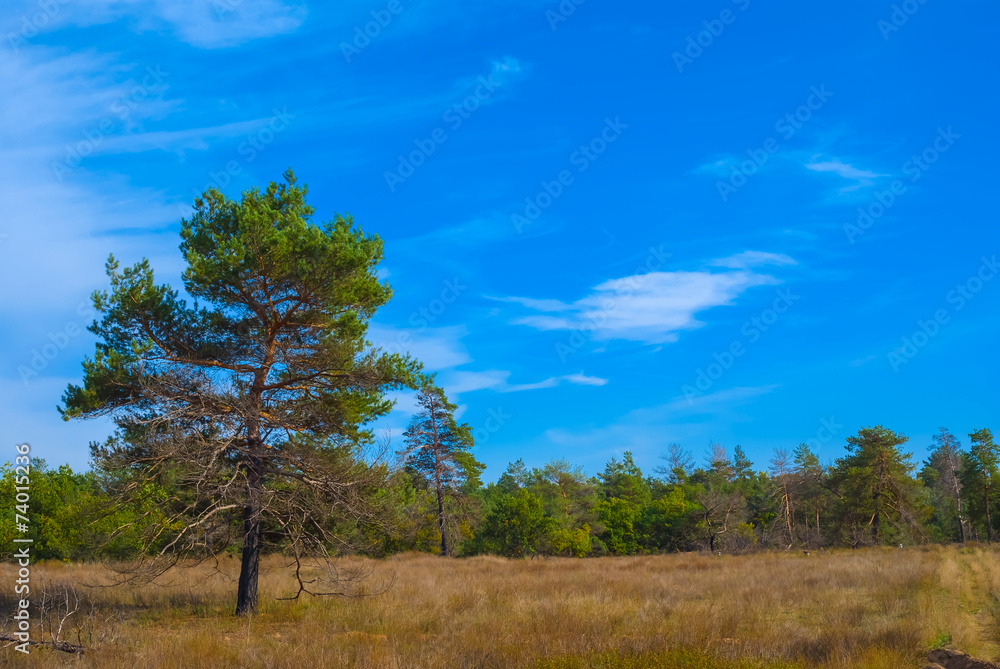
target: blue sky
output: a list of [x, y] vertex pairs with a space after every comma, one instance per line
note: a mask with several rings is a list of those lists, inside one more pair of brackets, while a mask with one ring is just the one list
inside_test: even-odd
[[[386, 348], [412, 351], [432, 369], [475, 431], [489, 480], [520, 456], [531, 466], [562, 456], [593, 471], [627, 449], [648, 470], [672, 441], [702, 457], [711, 442], [742, 446], [762, 469], [774, 448], [812, 442], [826, 462], [842, 455], [845, 436], [876, 422], [907, 434], [919, 459], [940, 424], [961, 436], [982, 426], [999, 428], [996, 398], [1000, 235], [995, 207], [998, 7], [993, 3], [924, 1], [779, 4], [748, 0], [681, 3], [500, 0], [410, 0], [315, 3], [260, 0], [8, 0], [0, 13], [0, 194], [5, 206], [0, 228], [1, 443], [30, 442], [48, 462], [87, 467], [87, 442], [109, 434], [106, 422], [63, 423], [54, 407], [92, 349], [88, 295], [105, 284], [102, 264], [111, 251], [127, 264], [148, 256], [162, 281], [180, 283], [179, 226], [196, 193], [213, 184], [231, 195], [275, 179], [290, 165], [308, 185], [320, 220], [343, 212], [385, 239], [384, 273], [396, 295], [372, 325], [371, 339]], [[398, 441], [414, 403], [403, 395], [383, 426]]]

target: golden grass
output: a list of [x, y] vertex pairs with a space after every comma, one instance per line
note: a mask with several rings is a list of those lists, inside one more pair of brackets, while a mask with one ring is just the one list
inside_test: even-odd
[[[61, 585], [76, 585], [87, 601], [64, 625], [63, 639], [89, 648], [82, 659], [36, 647], [28, 658], [8, 648], [0, 649], [0, 664], [33, 667], [70, 666], [115, 669], [378, 667], [409, 668], [498, 667], [637, 669], [660, 667], [711, 669], [815, 667], [878, 668], [922, 667], [921, 658], [930, 647], [952, 641], [957, 648], [992, 660], [1000, 654], [1000, 554], [984, 548], [931, 547], [920, 549], [876, 549], [819, 554], [773, 553], [744, 556], [678, 555], [590, 559], [506, 560], [494, 557], [447, 559], [413, 553], [381, 561], [350, 560], [373, 571], [366, 588], [396, 579], [384, 594], [360, 598], [274, 600], [295, 592], [294, 581], [282, 558], [268, 557], [261, 579], [261, 612], [251, 620], [232, 617], [238, 561], [225, 559], [218, 574], [204, 566], [176, 572], [161, 584], [133, 588], [85, 588], [78, 584], [101, 582], [99, 566], [55, 563], [33, 566], [33, 585], [54, 593]], [[0, 583], [14, 584], [14, 567], [0, 565]], [[13, 609], [12, 594], [1, 594], [5, 613]]]

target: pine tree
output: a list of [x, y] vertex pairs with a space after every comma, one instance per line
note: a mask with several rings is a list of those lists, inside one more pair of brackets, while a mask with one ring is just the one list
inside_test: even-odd
[[865, 527], [872, 543], [883, 543], [891, 537], [894, 541], [910, 530], [918, 528], [918, 520], [915, 511], [915, 483], [911, 477], [913, 466], [909, 455], [898, 448], [908, 441], [907, 437], [879, 426], [860, 429], [858, 434], [847, 438], [848, 455], [837, 461], [833, 482], [841, 495], [841, 518], [844, 528], [851, 532], [849, 539], [853, 545], [860, 544]]
[[470, 426], [456, 423], [454, 413], [457, 407], [448, 401], [442, 389], [428, 385], [420, 390], [417, 400], [421, 410], [414, 418], [404, 436], [407, 445], [401, 454], [405, 459], [407, 468], [423, 479], [435, 491], [438, 509], [438, 523], [441, 539], [441, 555], [449, 555], [453, 547], [449, 544], [445, 499], [449, 496], [456, 496], [463, 485], [480, 486], [479, 477], [485, 466], [475, 460], [470, 451], [474, 444]]
[[121, 493], [139, 499], [145, 486], [169, 478], [184, 495], [165, 504], [162, 531], [148, 535], [147, 550], [166, 535], [171, 540], [155, 553], [169, 564], [188, 554], [205, 555], [204, 528], [215, 522], [230, 527], [229, 514], [242, 515], [242, 562], [237, 595], [237, 615], [255, 612], [260, 554], [265, 541], [281, 543], [298, 558], [302, 552], [323, 556], [337, 539], [337, 518], [370, 519], [374, 511], [368, 496], [384, 484], [388, 468], [358, 451], [374, 439], [365, 426], [392, 409], [386, 390], [419, 385], [419, 365], [411, 359], [374, 350], [365, 339], [369, 318], [391, 298], [392, 290], [376, 276], [382, 256], [382, 240], [362, 232], [349, 217], [316, 224], [305, 194], [289, 169], [282, 184], [271, 183], [263, 193], [254, 187], [235, 202], [213, 188], [195, 200], [194, 215], [182, 221], [181, 250], [185, 257], [184, 288], [197, 301], [190, 307], [171, 286], [156, 284], [148, 260], [121, 271], [113, 256], [106, 265], [112, 291], [94, 293], [94, 306], [102, 317], [88, 329], [100, 338], [93, 358], [85, 360], [83, 386], [70, 385], [63, 397], [65, 419], [110, 416], [119, 428], [116, 437], [93, 449], [94, 464], [102, 470], [128, 472], [132, 478]]
[[992, 541], [993, 519], [997, 494], [996, 487], [1000, 481], [1000, 451], [994, 443], [991, 431], [986, 428], [970, 433], [971, 444], [962, 467], [960, 481], [963, 488], [968, 491], [968, 513], [972, 521], [985, 529], [988, 543]]
[[967, 528], [963, 505], [963, 493], [960, 473], [963, 457], [959, 441], [946, 428], [941, 427], [938, 434], [933, 436], [934, 448], [921, 471], [920, 477], [932, 498], [935, 509], [935, 515], [932, 521], [941, 537], [950, 540], [966, 541]]

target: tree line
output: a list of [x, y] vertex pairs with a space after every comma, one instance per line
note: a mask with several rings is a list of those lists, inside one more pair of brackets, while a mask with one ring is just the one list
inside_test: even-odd
[[[473, 457], [470, 430], [453, 419], [454, 407], [439, 388], [429, 387], [420, 391], [419, 408], [397, 454], [402, 467], [384, 469], [384, 481], [368, 490], [370, 517], [358, 519], [331, 518], [340, 538], [329, 550], [381, 557], [409, 550], [451, 555], [495, 554], [509, 557], [630, 555], [682, 551], [742, 553], [754, 550], [992, 541], [1000, 515], [1000, 455], [989, 428], [970, 433], [968, 450], [944, 427], [935, 435], [928, 458], [917, 468], [904, 448], [908, 438], [881, 426], [867, 427], [846, 439], [844, 455], [826, 466], [808, 445], [775, 450], [766, 468], [755, 467], [738, 444], [731, 451], [714, 443], [700, 466], [682, 446], [672, 443], [653, 472], [643, 472], [629, 452], [611, 460], [594, 476], [562, 459], [531, 469], [518, 459], [494, 482], [482, 484], [484, 466]], [[37, 557], [62, 560], [131, 559], [160, 550], [178, 531], [162, 533], [159, 543], [146, 540], [152, 527], [160, 531], [171, 510], [188, 492], [164, 481], [121, 504], [122, 473], [97, 470], [76, 474], [67, 466], [51, 469], [37, 462], [32, 481], [33, 538]], [[205, 554], [238, 552], [239, 515], [203, 527], [201, 539]], [[14, 498], [15, 475], [9, 464], [2, 469], [0, 499]], [[0, 542], [14, 537], [12, 514], [0, 526]], [[273, 542], [269, 550], [289, 550], [291, 540]]]

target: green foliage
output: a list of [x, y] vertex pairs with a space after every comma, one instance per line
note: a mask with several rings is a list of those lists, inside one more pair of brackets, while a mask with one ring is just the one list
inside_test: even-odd
[[[419, 393], [417, 399], [420, 410], [404, 434], [406, 446], [399, 454], [405, 457], [405, 468], [420, 482], [420, 487], [433, 490], [437, 501], [438, 532], [440, 539], [440, 552], [447, 555], [452, 549], [448, 539], [450, 521], [455, 521], [455, 514], [449, 514], [447, 507], [455, 507], [454, 501], [458, 498], [470, 498], [472, 493], [481, 487], [480, 475], [486, 467], [474, 458], [471, 451], [474, 444], [470, 427], [466, 424], [458, 424], [453, 416], [457, 406], [447, 400], [444, 390], [427, 384]], [[464, 516], [459, 522], [469, 520]]]
[[898, 448], [907, 442], [906, 437], [879, 426], [860, 429], [858, 434], [847, 438], [848, 455], [838, 461], [832, 480], [841, 493], [840, 512], [840, 530], [850, 545], [890, 543], [913, 539], [915, 534], [919, 533], [917, 483], [911, 477], [913, 466], [909, 456]]
[[632, 555], [637, 553], [639, 549], [638, 538], [635, 531], [635, 525], [639, 515], [639, 510], [631, 501], [614, 497], [597, 502], [596, 509], [598, 517], [606, 528], [600, 537], [609, 550], [618, 555]]
[[641, 507], [651, 502], [651, 493], [649, 483], [644, 477], [640, 469], [634, 462], [632, 452], [626, 451], [621, 462], [614, 458], [608, 462], [603, 472], [598, 475], [606, 498], [617, 498], [629, 501], [633, 505]]
[[678, 485], [671, 488], [666, 494], [645, 507], [638, 522], [640, 527], [641, 543], [646, 550], [653, 551], [662, 550], [671, 551], [682, 550], [688, 547], [689, 538], [694, 529], [695, 515], [700, 508], [698, 504], [688, 497], [684, 487]]
[[490, 553], [510, 557], [523, 557], [536, 554], [554, 525], [553, 521], [545, 516], [540, 497], [522, 489], [516, 496], [494, 488], [491, 492], [485, 517], [475, 536], [468, 544], [468, 553]]
[[574, 530], [559, 528], [552, 530], [549, 539], [554, 554], [578, 557], [584, 557], [590, 553], [593, 548], [591, 534], [591, 528], [587, 523]]
[[938, 542], [957, 541], [965, 541], [968, 530], [968, 523], [965, 516], [967, 503], [961, 482], [964, 455], [956, 438], [944, 428], [940, 428], [939, 433], [933, 437], [935, 447], [920, 471], [919, 478], [922, 484], [925, 503], [931, 507], [932, 513], [926, 527], [931, 539]]
[[33, 538], [32, 552], [37, 559], [82, 560], [105, 558], [122, 560], [136, 557], [143, 552], [142, 534], [144, 529], [162, 519], [158, 506], [165, 498], [164, 490], [149, 486], [144, 492], [144, 502], [137, 505], [117, 505], [108, 497], [95, 473], [74, 473], [69, 466], [63, 465], [56, 469], [48, 469], [43, 460], [35, 460], [29, 475], [28, 507], [29, 529], [27, 533], [16, 532], [15, 521], [16, 487], [22, 487], [25, 482], [8, 462], [0, 468], [0, 502], [5, 510], [0, 520], [0, 540], [9, 546], [15, 537]]
[[971, 445], [963, 460], [960, 475], [961, 486], [966, 492], [968, 515], [977, 534], [988, 541], [992, 540], [993, 532], [997, 525], [998, 497], [997, 486], [1000, 481], [1000, 450], [994, 442], [991, 431], [987, 429], [981, 429], [970, 434]]

